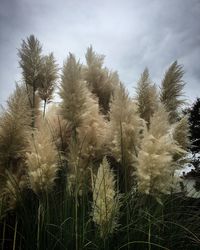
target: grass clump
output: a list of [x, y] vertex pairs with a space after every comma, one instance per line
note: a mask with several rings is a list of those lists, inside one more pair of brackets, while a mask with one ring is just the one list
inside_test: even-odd
[[[23, 78], [22, 84], [18, 86], [8, 102], [8, 107], [2, 111], [0, 118], [0, 241], [1, 249], [25, 250], [64, 249], [100, 249], [200, 249], [200, 226], [199, 199], [187, 197], [184, 191], [177, 191], [180, 180], [175, 171], [181, 168], [187, 155], [188, 135], [187, 117], [180, 118], [181, 95], [184, 84], [182, 78], [183, 74], [182, 67], [175, 62], [166, 73], [159, 96], [156, 86], [151, 84], [148, 69], [144, 71], [138, 84], [138, 88], [134, 97], [130, 96], [116, 74], [103, 67], [103, 56], [96, 54], [91, 47], [87, 50], [86, 57], [87, 64], [83, 65], [70, 53], [62, 68], [61, 82], [58, 87], [58, 68], [53, 55], [43, 56], [41, 44], [34, 36], [30, 36], [27, 41], [23, 41], [19, 54]], [[49, 106], [55, 88], [59, 88], [60, 104]]]

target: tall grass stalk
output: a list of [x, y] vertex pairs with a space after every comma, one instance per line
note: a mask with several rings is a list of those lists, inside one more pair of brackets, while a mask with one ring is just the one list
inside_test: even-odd
[[13, 244], [13, 248], [11, 249], [15, 250], [16, 246], [16, 240], [17, 234], [18, 224], [18, 220], [16, 216], [15, 223], [14, 233]]

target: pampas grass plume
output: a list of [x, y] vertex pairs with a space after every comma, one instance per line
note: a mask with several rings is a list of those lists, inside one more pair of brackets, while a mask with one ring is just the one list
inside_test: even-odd
[[26, 155], [27, 157], [26, 162], [28, 170], [28, 174], [30, 182], [31, 187], [35, 193], [46, 192], [51, 189], [54, 184], [54, 180], [55, 180], [58, 169], [57, 156], [57, 151], [52, 141], [52, 136], [50, 131], [45, 121], [42, 121], [39, 129], [35, 131], [33, 135], [29, 140], [29, 149]]
[[117, 219], [119, 212], [120, 205], [119, 198], [119, 194], [116, 192], [114, 175], [106, 159], [107, 158], [104, 158], [102, 163], [99, 168], [96, 176], [93, 176], [93, 182], [94, 180], [93, 187], [93, 221], [99, 226], [100, 234], [102, 238], [106, 238], [110, 234], [117, 228]]

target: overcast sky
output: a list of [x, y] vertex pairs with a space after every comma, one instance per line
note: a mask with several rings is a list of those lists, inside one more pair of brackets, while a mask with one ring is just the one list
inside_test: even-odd
[[184, 79], [187, 84], [185, 88], [186, 97], [192, 102], [198, 95], [200, 98], [200, 0], [83, 0], [0, 0], [0, 104], [4, 104], [6, 99], [13, 90], [16, 82], [21, 79], [20, 70], [18, 65], [17, 48], [20, 48], [21, 41], [31, 34], [33, 34], [39, 39], [43, 46], [44, 53], [53, 52], [61, 67], [69, 52], [73, 53], [84, 62], [84, 56], [87, 47], [91, 44], [96, 52], [102, 54], [106, 55], [105, 62], [105, 66], [118, 71], [121, 80], [133, 94], [134, 88], [141, 73], [145, 67], [149, 68], [153, 82], [160, 84], [165, 71], [171, 63], [175, 60], [184, 65], [185, 74]]

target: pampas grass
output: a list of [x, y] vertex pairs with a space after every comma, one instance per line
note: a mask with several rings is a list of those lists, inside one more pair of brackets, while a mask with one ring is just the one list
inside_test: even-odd
[[103, 161], [98, 170], [97, 175], [92, 177], [93, 179], [93, 183], [92, 187], [93, 191], [93, 213], [92, 211], [94, 223], [95, 222], [99, 227], [100, 235], [103, 239], [104, 238], [108, 237], [117, 227], [117, 221], [119, 214], [120, 204], [119, 200], [119, 196], [116, 190], [116, 183], [115, 178], [113, 172], [110, 168], [106, 158], [104, 158]]
[[168, 122], [168, 115], [164, 108], [165, 107], [160, 107], [157, 112], [155, 112], [151, 120], [149, 131], [146, 131], [141, 145], [141, 149], [138, 156], [138, 165], [137, 169], [138, 183], [138, 191], [157, 196], [162, 193], [169, 193], [174, 181], [171, 179], [174, 178], [175, 166], [176, 166], [173, 161], [173, 153], [182, 152], [181, 148], [177, 145], [170, 134], [170, 126]]
[[143, 131], [144, 127], [144, 122], [139, 116], [137, 112], [137, 104], [132, 101], [127, 92], [122, 84], [116, 89], [113, 99], [111, 103], [110, 118], [110, 152], [113, 157], [121, 164], [120, 169], [122, 176], [124, 186], [123, 189], [127, 191], [130, 190], [133, 184], [134, 180], [135, 163], [136, 163], [141, 141]]
[[189, 126], [188, 117], [186, 116], [184, 116], [181, 120], [176, 123], [175, 126], [173, 134], [174, 134], [174, 138], [183, 149], [186, 150], [188, 149], [190, 145], [189, 136]]
[[3, 109], [0, 119], [0, 164], [2, 174], [6, 169], [15, 172], [20, 171], [21, 165], [24, 159], [26, 150], [27, 140], [28, 135], [30, 131], [32, 121], [31, 116], [31, 110], [28, 102], [28, 98], [26, 93], [26, 89], [24, 86], [16, 85], [16, 89], [10, 97], [7, 102], [7, 109]]
[[158, 96], [156, 86], [152, 84], [149, 76], [149, 72], [147, 68], [146, 68], [142, 74], [139, 81], [138, 82], [136, 90], [136, 94], [137, 92], [136, 98], [138, 106], [138, 111], [140, 115], [140, 117], [144, 119], [147, 123], [148, 126], [150, 123], [150, 119], [151, 117], [157, 109], [158, 107]]
[[163, 104], [164, 104], [166, 109], [169, 114], [169, 118], [172, 123], [177, 121], [179, 112], [179, 108], [185, 103], [185, 101], [182, 97], [183, 93], [183, 89], [185, 85], [185, 84], [182, 78], [183, 78], [184, 73], [183, 68], [181, 65], [180, 66], [176, 60], [175, 62], [171, 64], [169, 68], [166, 72], [164, 77], [162, 81], [161, 88], [160, 99]]
[[54, 58], [53, 53], [50, 53], [48, 56], [44, 56], [42, 59], [42, 79], [41, 84], [39, 87], [38, 92], [41, 99], [43, 100], [44, 104], [43, 112], [43, 116], [45, 116], [46, 107], [47, 103], [51, 102], [51, 101], [53, 98], [53, 93], [55, 88], [57, 77], [58, 79], [58, 74], [57, 72], [58, 70], [55, 59]]
[[[16, 87], [0, 117], [0, 165], [1, 169], [0, 186], [0, 241], [1, 249], [28, 249], [33, 250], [60, 249], [106, 249], [198, 249], [200, 244], [199, 215], [199, 200], [187, 197], [184, 192], [176, 192], [179, 181], [175, 174], [176, 169], [181, 168], [187, 155], [188, 137], [188, 129], [187, 118], [180, 119], [181, 96], [183, 85], [183, 69], [175, 62], [164, 76], [160, 97], [156, 90], [156, 86], [151, 83], [149, 72], [145, 70], [140, 79], [136, 95], [132, 98], [118, 78], [117, 74], [109, 71], [103, 64], [104, 56], [97, 55], [91, 47], [86, 52], [86, 65], [81, 64], [70, 52], [63, 66], [59, 91], [61, 101], [55, 105], [49, 105], [42, 116], [41, 98], [45, 103], [51, 100], [57, 77], [57, 66], [53, 57], [43, 55], [40, 43], [33, 35], [22, 42], [19, 52], [23, 80], [21, 85]], [[44, 60], [46, 65], [45, 76], [42, 71]]]
[[87, 65], [84, 68], [84, 79], [85, 79], [88, 86], [92, 93], [93, 93], [97, 96], [99, 104], [99, 107], [103, 114], [107, 114], [110, 108], [109, 106], [111, 97], [112, 97], [115, 87], [119, 82], [118, 76], [117, 72], [109, 72], [108, 68], [103, 67], [104, 57], [103, 55], [99, 55], [95, 53], [91, 45], [87, 50], [86, 54], [85, 56]]
[[31, 187], [34, 192], [38, 194], [45, 191], [46, 192], [51, 189], [54, 183], [58, 169], [58, 159], [57, 151], [52, 139], [51, 132], [48, 127], [45, 121], [41, 121], [40, 128], [34, 132], [29, 140], [29, 143], [26, 155], [26, 159], [27, 171]]

